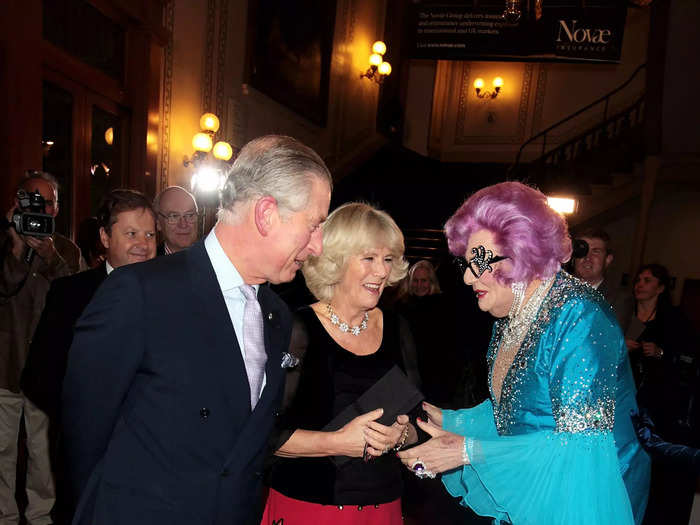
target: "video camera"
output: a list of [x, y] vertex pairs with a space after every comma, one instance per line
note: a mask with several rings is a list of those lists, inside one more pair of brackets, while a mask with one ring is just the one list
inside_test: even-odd
[[18, 189], [16, 196], [20, 206], [13, 212], [11, 224], [18, 234], [36, 237], [44, 237], [51, 236], [55, 231], [55, 221], [53, 216], [45, 213], [45, 207], [46, 203], [44, 197], [37, 191], [29, 193], [23, 189]]
[[587, 242], [583, 239], [573, 239], [572, 246], [572, 259], [584, 258], [588, 254], [589, 246]]

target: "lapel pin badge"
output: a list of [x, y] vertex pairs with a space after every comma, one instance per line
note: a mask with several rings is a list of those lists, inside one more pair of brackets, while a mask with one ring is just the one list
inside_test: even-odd
[[291, 354], [287, 352], [283, 352], [281, 362], [281, 368], [285, 369], [286, 368], [293, 368], [297, 366], [300, 362], [299, 358], [298, 358]]

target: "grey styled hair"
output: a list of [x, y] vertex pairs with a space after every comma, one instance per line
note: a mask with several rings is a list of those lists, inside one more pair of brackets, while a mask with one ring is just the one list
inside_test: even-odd
[[301, 210], [308, 204], [312, 186], [312, 177], [317, 177], [327, 182], [332, 189], [332, 177], [325, 163], [315, 151], [292, 137], [277, 135], [266, 135], [248, 142], [241, 150], [230, 170], [221, 197], [221, 207], [216, 215], [221, 222], [236, 223], [239, 205], [250, 201], [257, 197], [270, 196], [276, 200], [283, 217]]

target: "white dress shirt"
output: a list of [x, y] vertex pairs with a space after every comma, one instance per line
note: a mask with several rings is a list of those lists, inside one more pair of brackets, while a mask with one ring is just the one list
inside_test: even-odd
[[[240, 274], [224, 251], [213, 228], [205, 239], [204, 246], [212, 265], [232, 323], [242, 356], [245, 362], [246, 356], [245, 347], [243, 341], [243, 318], [246, 299], [239, 288], [245, 284]], [[266, 374], [264, 374], [261, 390], [261, 396], [266, 384]], [[259, 285], [253, 285], [257, 295]]]

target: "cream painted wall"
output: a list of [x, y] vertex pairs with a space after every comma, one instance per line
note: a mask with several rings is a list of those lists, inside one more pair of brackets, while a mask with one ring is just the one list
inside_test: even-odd
[[[167, 116], [161, 120], [164, 124], [163, 137], [170, 142], [164, 144], [164, 149], [168, 147], [167, 162], [161, 175], [161, 187], [176, 184], [189, 188], [191, 169], [183, 167], [183, 158], [192, 154], [191, 140], [193, 135], [199, 131], [199, 119], [202, 113], [202, 101], [201, 89], [203, 78], [203, 60], [206, 40], [205, 33], [207, 14], [207, 2], [200, 0], [171, 0], [166, 7], [166, 11], [171, 9], [172, 53], [172, 59], [169, 64], [166, 51], [166, 70], [164, 92], [170, 88], [171, 105]], [[167, 85], [167, 70], [171, 67], [171, 83]]]
[[[685, 278], [700, 279], [700, 246], [697, 241], [700, 237], [700, 216], [697, 210], [697, 204], [700, 199], [700, 192], [673, 185], [664, 184], [657, 187], [650, 215], [649, 228], [642, 264], [655, 262], [665, 265], [676, 279], [676, 285], [672, 295], [675, 305], [680, 301]], [[623, 217], [602, 225], [611, 237], [615, 259], [608, 272], [611, 282], [619, 284], [623, 273], [630, 273], [630, 280], [637, 268], [631, 268], [631, 253], [639, 210], [638, 204], [633, 204]]]
[[166, 54], [163, 95], [163, 154], [160, 187], [171, 184], [189, 185], [192, 169], [183, 167], [183, 157], [192, 153], [191, 136], [198, 131], [198, 119], [203, 111], [212, 111], [219, 116], [222, 126], [216, 138], [227, 140], [237, 149], [248, 141], [263, 134], [276, 133], [291, 135], [314, 147], [326, 160], [331, 168], [340, 173], [371, 154], [383, 144], [384, 140], [376, 131], [377, 85], [358, 77], [366, 68], [370, 47], [374, 41], [382, 38], [384, 19], [376, 14], [385, 12], [385, 3], [368, 0], [337, 0], [337, 9], [331, 69], [328, 122], [324, 128], [318, 126], [245, 84], [246, 28], [248, 13], [248, 0], [171, 0], [166, 6], [166, 26], [171, 29], [173, 36], [171, 61]]
[[683, 281], [687, 278], [700, 279], [700, 246], [698, 242], [700, 238], [700, 214], [698, 214], [698, 203], [700, 199], [700, 191], [688, 191], [680, 187], [662, 186], [656, 192], [650, 220], [649, 233], [644, 258], [644, 262], [659, 262], [667, 267], [672, 275], [677, 278], [676, 286], [673, 295], [675, 304], [679, 301], [683, 287]]
[[[233, 124], [231, 133], [236, 135], [234, 140], [241, 144], [257, 136], [269, 133], [280, 133], [294, 136], [315, 148], [326, 160], [332, 168], [340, 170], [353, 163], [353, 159], [360, 158], [375, 150], [384, 141], [376, 132], [376, 110], [378, 94], [378, 85], [359, 78], [360, 73], [367, 68], [367, 59], [372, 43], [383, 36], [384, 18], [376, 14], [385, 12], [385, 3], [367, 0], [337, 0], [337, 6], [329, 91], [328, 121], [326, 127], [319, 127], [249, 86], [245, 86], [242, 74], [245, 57], [245, 48], [240, 41], [245, 35], [245, 21], [237, 17], [234, 32], [240, 35], [227, 47], [233, 72], [232, 83], [228, 91], [233, 109], [231, 113]], [[234, 0], [244, 11], [247, 0]]]
[[[620, 64], [584, 64], [459, 61], [411, 61], [409, 75], [408, 98], [414, 105], [406, 111], [404, 145], [418, 152], [427, 149], [435, 156], [444, 160], [468, 162], [506, 162], [513, 160], [521, 143], [542, 130], [623, 83], [646, 58], [649, 9], [629, 9]], [[505, 85], [497, 99], [485, 100], [476, 98], [472, 85], [475, 78], [484, 77], [488, 88], [494, 76], [504, 77]], [[548, 138], [548, 143], [556, 143], [587, 129], [602, 113], [588, 114], [573, 121], [556, 136]], [[644, 89], [644, 74], [612, 101], [609, 112], [628, 106]], [[427, 129], [422, 125], [426, 114], [432, 114], [432, 129]], [[426, 82], [431, 65], [435, 76], [434, 86]], [[531, 156], [540, 149], [536, 146], [525, 154]]]

